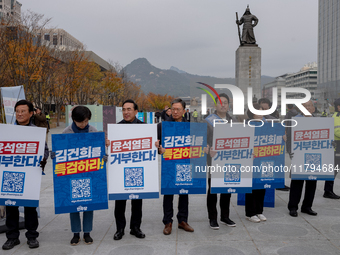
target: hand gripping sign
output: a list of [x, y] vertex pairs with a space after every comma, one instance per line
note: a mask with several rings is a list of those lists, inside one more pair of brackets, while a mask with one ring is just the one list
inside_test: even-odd
[[0, 124], [0, 183], [1, 187], [0, 200], [0, 205], [13, 206], [19, 206], [38, 207], [40, 194], [41, 180], [41, 173], [40, 162], [43, 158], [45, 145], [46, 129], [44, 128], [21, 126]]

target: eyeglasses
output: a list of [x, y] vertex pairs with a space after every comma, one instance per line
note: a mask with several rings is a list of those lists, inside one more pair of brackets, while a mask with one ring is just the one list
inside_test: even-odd
[[183, 109], [179, 108], [171, 108], [172, 111], [176, 112], [183, 111]]

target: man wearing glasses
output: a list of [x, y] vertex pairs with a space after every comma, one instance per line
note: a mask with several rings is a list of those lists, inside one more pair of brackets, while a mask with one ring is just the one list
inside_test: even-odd
[[[20, 235], [19, 228], [19, 206], [6, 206], [6, 225], [7, 229], [6, 234], [7, 240], [2, 247], [3, 250], [9, 250], [20, 244], [19, 235]], [[28, 230], [25, 234], [29, 248], [39, 248], [39, 243], [37, 239], [39, 234], [37, 230], [39, 224], [38, 221], [38, 215], [35, 207], [29, 207], [25, 206], [24, 208], [25, 224], [25, 228]], [[27, 126], [31, 126], [35, 127], [31, 120], [33, 113], [34, 108], [32, 103], [26, 100], [21, 100], [16, 103], [14, 108], [16, 115], [16, 120], [14, 125]], [[44, 159], [40, 162], [40, 166], [44, 172], [44, 169], [49, 155], [49, 151], [46, 143], [45, 142]]]
[[[188, 195], [179, 195], [178, 208], [177, 218], [178, 220], [178, 228], [182, 229], [188, 232], [194, 232], [194, 229], [187, 223], [188, 219]], [[165, 226], [163, 231], [164, 235], [170, 235], [172, 230], [173, 204], [173, 199], [174, 195], [164, 195], [163, 200], [163, 222]], [[175, 99], [171, 104], [171, 108], [172, 116], [169, 121], [183, 122], [188, 122], [183, 116], [185, 111], [186, 103], [181, 99]], [[158, 147], [158, 153], [161, 154], [165, 153], [165, 149], [163, 149], [160, 143], [162, 131], [162, 126], [159, 122], [157, 129], [158, 140], [156, 143], [156, 147]]]

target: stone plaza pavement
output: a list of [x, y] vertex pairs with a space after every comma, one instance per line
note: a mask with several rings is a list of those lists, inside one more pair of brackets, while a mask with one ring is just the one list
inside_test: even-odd
[[[192, 234], [177, 228], [177, 221], [175, 216], [172, 235], [167, 236], [163, 235], [162, 210], [162, 198], [143, 200], [143, 220], [141, 228], [146, 235], [146, 239], [139, 239], [129, 234], [130, 201], [126, 204], [127, 225], [123, 239], [118, 241], [112, 240], [116, 229], [113, 213], [114, 201], [109, 201], [109, 209], [94, 212], [94, 225], [91, 234], [94, 240], [94, 244], [86, 245], [83, 241], [77, 246], [71, 246], [70, 241], [73, 236], [70, 229], [69, 214], [54, 215], [52, 168], [51, 160], [48, 160], [48, 164], [45, 170], [46, 174], [42, 179], [40, 202], [39, 237], [40, 247], [36, 249], [29, 249], [26, 243], [25, 230], [21, 230], [20, 240], [21, 244], [8, 251], [0, 250], [0, 254], [99, 254], [137, 255], [164, 254], [183, 254], [198, 255], [229, 254], [233, 255], [250, 254], [276, 254], [280, 255], [305, 254], [320, 254], [324, 255], [333, 254], [340, 254], [340, 201], [322, 198], [324, 182], [319, 180], [313, 207], [318, 214], [317, 216], [310, 216], [299, 211], [299, 216], [295, 218], [289, 216], [287, 207], [289, 192], [276, 191], [275, 208], [264, 208], [264, 214], [267, 218], [267, 222], [253, 223], [245, 219], [244, 206], [237, 206], [237, 196], [232, 194], [230, 217], [238, 226], [230, 227], [220, 224], [220, 230], [210, 230], [207, 216], [206, 195], [189, 195], [189, 224], [196, 230]], [[49, 147], [51, 150], [51, 143], [50, 134], [60, 134], [65, 126], [62, 122], [60, 127], [51, 130], [49, 137]], [[336, 194], [340, 194], [340, 182], [337, 178], [334, 190]], [[6, 240], [5, 234], [0, 234], [0, 240], [1, 246]], [[290, 179], [286, 177], [286, 184], [290, 185]], [[177, 204], [177, 195], [173, 204]], [[178, 213], [176, 207], [174, 213]]]

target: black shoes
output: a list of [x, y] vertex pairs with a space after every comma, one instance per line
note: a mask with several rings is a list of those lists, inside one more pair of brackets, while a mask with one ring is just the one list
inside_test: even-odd
[[[317, 214], [318, 213], [314, 211], [310, 208], [307, 208], [303, 209], [302, 207], [301, 212], [304, 213], [305, 213], [309, 215], [316, 216]], [[289, 214], [291, 215], [289, 216], [296, 217], [298, 216], [298, 214], [297, 210], [293, 210], [295, 209], [291, 210], [290, 210]]]
[[117, 231], [114, 235], [113, 239], [116, 240], [121, 240], [124, 234], [124, 230], [122, 229], [118, 230]]
[[221, 221], [224, 225], [225, 224], [230, 227], [235, 227], [236, 225], [237, 224], [228, 218], [221, 218], [220, 222]]
[[20, 244], [20, 240], [18, 239], [8, 239], [4, 244], [2, 247], [3, 250], [9, 250], [13, 248], [15, 246]]
[[[15, 246], [20, 244], [20, 240], [18, 239], [8, 239], [2, 247], [3, 250], [9, 250], [13, 248]], [[32, 248], [37, 248], [39, 247], [39, 243], [37, 239], [35, 238], [31, 238], [27, 240], [27, 245], [28, 243], [29, 248], [34, 249]]]
[[74, 233], [74, 235], [70, 242], [71, 245], [73, 246], [78, 245], [80, 241], [80, 237], [79, 233]]
[[334, 192], [330, 191], [325, 191], [323, 196], [324, 198], [335, 199], [340, 199], [340, 196], [336, 195]]
[[[136, 227], [135, 227], [131, 229], [130, 234], [136, 236], [138, 238], [145, 238], [145, 234], [142, 232], [140, 228]], [[122, 239], [122, 238], [124, 234], [124, 230], [122, 229], [119, 230], [118, 229], [113, 238], [114, 240], [118, 240]]]
[[314, 211], [310, 208], [306, 208], [308, 209], [301, 209], [301, 212], [304, 213], [314, 216], [318, 215], [316, 214], [318, 213]]
[[93, 239], [91, 238], [89, 233], [84, 233], [84, 237], [82, 238], [84, 238], [84, 242], [87, 244], [92, 244], [93, 243]]
[[219, 228], [219, 224], [218, 226], [217, 220], [210, 220], [210, 228], [216, 230], [220, 229]]
[[28, 239], [27, 243], [29, 246], [29, 248], [34, 249], [32, 248], [37, 248], [39, 247], [39, 243], [37, 239], [35, 238], [31, 238], [33, 239]]
[[290, 210], [289, 214], [291, 215], [289, 216], [296, 217], [298, 216], [297, 210]]
[[[80, 234], [78, 233], [74, 233], [74, 235], [70, 242], [71, 245], [74, 246], [78, 245], [80, 242]], [[93, 239], [90, 237], [90, 233], [84, 233], [84, 234], [83, 238], [85, 243], [87, 244], [91, 244], [93, 243]]]
[[145, 238], [145, 234], [142, 232], [140, 228], [136, 227], [135, 227], [131, 229], [130, 234], [136, 236], [138, 238]]

